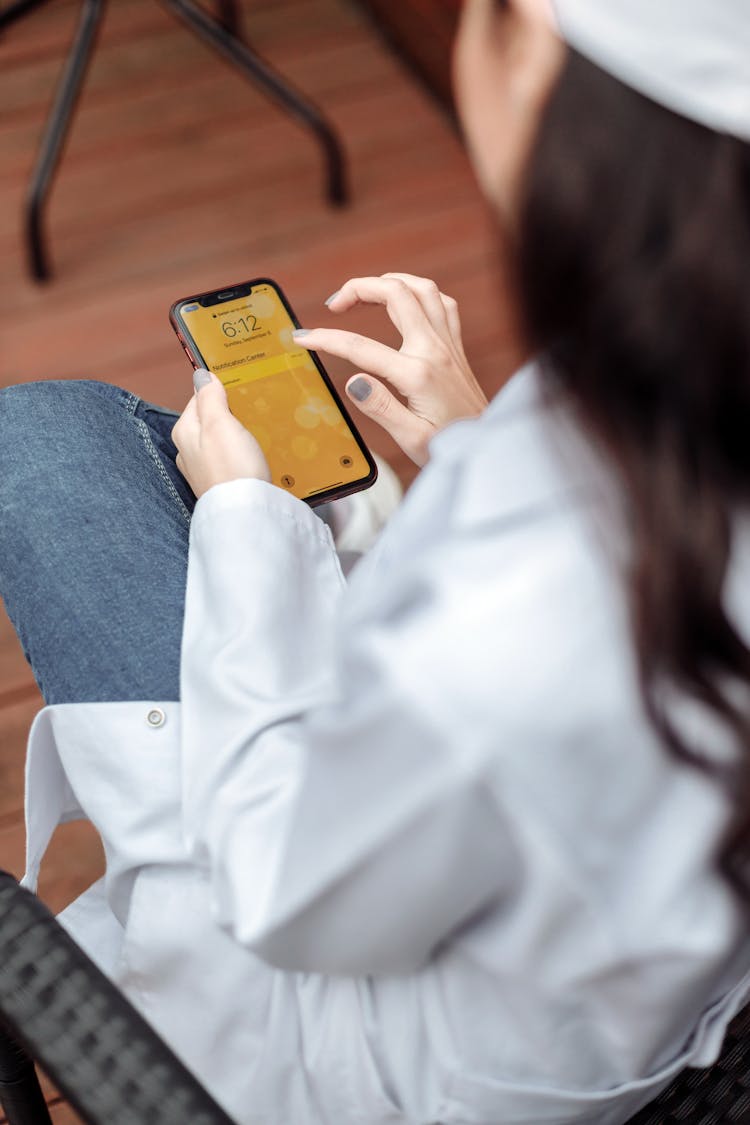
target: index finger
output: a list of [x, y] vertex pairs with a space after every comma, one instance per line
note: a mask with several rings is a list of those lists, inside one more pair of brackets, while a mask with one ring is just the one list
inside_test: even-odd
[[363, 277], [348, 280], [327, 304], [333, 312], [346, 311], [358, 303], [380, 304], [385, 306], [388, 316], [403, 338], [411, 345], [418, 345], [433, 338], [433, 329], [422, 306], [410, 288], [402, 280], [392, 277]]
[[317, 328], [294, 333], [294, 340], [307, 350], [320, 351], [346, 359], [364, 372], [382, 377], [403, 394], [408, 394], [414, 363], [412, 358], [401, 353], [380, 342], [358, 334], [338, 329]]

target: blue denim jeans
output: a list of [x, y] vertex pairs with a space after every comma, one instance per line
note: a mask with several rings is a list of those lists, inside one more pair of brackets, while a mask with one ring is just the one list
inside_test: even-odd
[[190, 521], [196, 498], [175, 465], [176, 450], [170, 435], [178, 413], [152, 404], [117, 386], [90, 380], [64, 380], [14, 385], [0, 390], [0, 594], [46, 703], [148, 699], [179, 700], [179, 665]]

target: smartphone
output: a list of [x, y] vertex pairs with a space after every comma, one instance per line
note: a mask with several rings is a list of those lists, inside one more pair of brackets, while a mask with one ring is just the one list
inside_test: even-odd
[[170, 322], [194, 368], [204, 367], [215, 373], [225, 386], [230, 410], [258, 440], [268, 460], [273, 483], [313, 506], [371, 487], [377, 476], [377, 466], [317, 355], [294, 343], [291, 333], [300, 325], [279, 285], [269, 278], [260, 278], [177, 300], [170, 309]]

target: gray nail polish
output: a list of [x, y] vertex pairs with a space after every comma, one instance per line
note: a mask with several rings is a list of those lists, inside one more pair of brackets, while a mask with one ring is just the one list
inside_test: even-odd
[[210, 373], [204, 368], [199, 368], [194, 371], [193, 380], [195, 389], [197, 390], [209, 383], [211, 379]]
[[333, 300], [337, 297], [341, 290], [339, 289], [330, 295], [324, 302], [326, 306], [330, 305]]
[[309, 334], [309, 330], [303, 328], [299, 328], [292, 331], [292, 338], [296, 340], [303, 338]]
[[368, 380], [358, 377], [348, 386], [347, 390], [348, 394], [356, 400], [360, 402], [364, 401], [372, 392], [372, 386]]

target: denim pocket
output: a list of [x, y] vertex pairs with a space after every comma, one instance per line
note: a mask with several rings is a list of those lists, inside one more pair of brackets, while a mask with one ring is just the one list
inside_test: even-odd
[[171, 432], [177, 420], [181, 416], [179, 412], [140, 400], [132, 416], [141, 434], [148, 453], [154, 461], [170, 494], [178, 505], [188, 523], [196, 502], [196, 496], [175, 463], [177, 449], [171, 437]]

